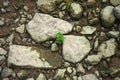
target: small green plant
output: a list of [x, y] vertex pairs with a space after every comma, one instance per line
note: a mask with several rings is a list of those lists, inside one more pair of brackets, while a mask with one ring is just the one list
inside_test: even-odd
[[55, 43], [57, 44], [61, 44], [64, 40], [64, 37], [62, 33], [58, 32], [56, 35], [56, 39]]

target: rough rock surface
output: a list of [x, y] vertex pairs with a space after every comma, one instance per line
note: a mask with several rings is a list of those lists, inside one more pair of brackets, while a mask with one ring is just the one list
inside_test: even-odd
[[115, 39], [111, 39], [101, 44], [98, 50], [98, 55], [102, 56], [102, 58], [105, 58], [110, 57], [115, 54], [116, 44]]
[[69, 23], [66, 21], [56, 18], [53, 17], [47, 14], [37, 13], [36, 13], [33, 19], [29, 22], [27, 26], [27, 30], [31, 36], [35, 41], [40, 42], [53, 38], [55, 38], [57, 32], [62, 32], [60, 33], [65, 34], [71, 31], [73, 26]]
[[76, 36], [72, 35], [69, 35], [65, 36], [65, 39], [63, 43], [63, 56], [65, 60], [75, 63], [80, 61], [88, 54], [91, 49], [89, 41], [83, 36]]
[[45, 68], [55, 68], [61, 66], [62, 62], [62, 61], [61, 57], [57, 54], [53, 54], [48, 50], [44, 49], [46, 50], [39, 48], [35, 47], [31, 47], [16, 45], [11, 45], [9, 49], [10, 49], [8, 57], [8, 63], [11, 64], [18, 66], [26, 67], [30, 67]]
[[101, 16], [101, 21], [103, 26], [106, 27], [110, 27], [114, 24], [115, 20], [115, 17], [113, 13], [113, 8], [115, 7], [111, 6], [108, 6], [102, 9], [100, 14]]

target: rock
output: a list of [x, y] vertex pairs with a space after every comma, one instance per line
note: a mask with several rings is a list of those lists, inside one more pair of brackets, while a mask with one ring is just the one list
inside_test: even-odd
[[6, 23], [2, 20], [0, 20], [0, 27], [4, 25]]
[[115, 77], [114, 80], [120, 80], [120, 77]]
[[19, 22], [21, 23], [19, 24], [24, 24], [25, 23], [27, 19], [24, 17], [22, 17]]
[[84, 26], [81, 31], [82, 34], [93, 34], [95, 32], [96, 28], [91, 26]]
[[81, 75], [80, 77], [79, 75], [78, 80], [83, 80]]
[[1, 12], [4, 13], [8, 12], [5, 10], [7, 9], [2, 8], [1, 7]]
[[108, 37], [109, 36], [113, 38], [118, 38], [119, 34], [119, 31], [109, 31], [108, 33]]
[[[116, 6], [113, 10], [113, 12], [116, 18], [118, 18], [120, 21], [120, 5]], [[119, 1], [120, 3], [120, 0]]]
[[72, 73], [73, 72], [72, 67], [67, 67], [67, 71], [68, 73]]
[[12, 70], [6, 67], [2, 70], [1, 75], [1, 77], [4, 77], [2, 78], [10, 76], [12, 74]]
[[28, 11], [30, 9], [26, 6], [23, 7], [25, 11]]
[[37, 76], [36, 80], [47, 80], [44, 74], [42, 73], [40, 73], [38, 77]]
[[58, 49], [58, 47], [56, 43], [53, 43], [51, 46], [51, 51], [57, 51]]
[[8, 78], [4, 78], [1, 80], [11, 80]]
[[10, 6], [9, 5], [9, 0], [7, 0], [3, 2], [3, 6], [6, 7]]
[[94, 19], [90, 19], [89, 22], [91, 25], [98, 24], [99, 20], [98, 18], [92, 18]]
[[56, 74], [54, 77], [55, 80], [58, 80], [64, 77], [64, 76], [66, 69], [57, 69]]
[[45, 13], [49, 13], [55, 10], [55, 5], [56, 3], [60, 3], [62, 0], [43, 0], [45, 1], [41, 0], [37, 0], [37, 3], [36, 1], [38, 9]]
[[25, 29], [25, 25], [21, 25], [21, 26], [16, 28], [16, 31], [20, 33], [24, 33]]
[[0, 56], [0, 65], [4, 63], [6, 58], [4, 57], [6, 56]]
[[82, 65], [83, 64], [79, 64], [78, 62], [77, 66], [77, 70], [76, 68], [77, 72], [84, 73], [85, 73], [85, 70]]
[[8, 64], [12, 65], [10, 64], [12, 64], [16, 66], [26, 67], [30, 68], [28, 67], [44, 68], [55, 68], [60, 67], [62, 63], [62, 59], [60, 55], [58, 54], [52, 54], [51, 51], [44, 49], [36, 47], [30, 47], [18, 45], [10, 45], [9, 49], [8, 60]]
[[110, 3], [114, 6], [120, 5], [120, 0], [110, 0]]
[[56, 37], [56, 33], [58, 32], [62, 32], [60, 33], [65, 34], [71, 31], [73, 26], [69, 23], [66, 21], [56, 18], [53, 17], [47, 14], [37, 13], [36, 13], [33, 19], [28, 23], [27, 27], [26, 27], [28, 32], [31, 36], [36, 42], [40, 42], [51, 39]]
[[82, 15], [83, 11], [83, 10], [82, 6], [78, 3], [73, 2], [75, 3], [71, 3], [70, 8], [70, 12], [72, 17], [75, 18], [80, 19]]
[[26, 80], [34, 80], [34, 78], [29, 78]]
[[0, 38], [0, 46], [1, 46], [5, 44], [5, 39], [4, 38]]
[[109, 72], [109, 74], [113, 77], [117, 76], [120, 72], [120, 68], [111, 67], [108, 72]]
[[85, 62], [91, 65], [95, 65], [99, 63], [101, 60], [101, 56], [97, 55], [89, 55], [85, 60]]
[[99, 49], [98, 50], [98, 55], [102, 56], [102, 58], [105, 58], [110, 57], [115, 54], [116, 44], [115, 39], [111, 39], [107, 41], [106, 41], [100, 45]]
[[0, 48], [0, 55], [6, 55], [7, 53], [7, 51], [2, 48]]
[[113, 13], [113, 8], [115, 7], [111, 6], [108, 6], [102, 9], [100, 14], [101, 16], [101, 21], [103, 26], [106, 27], [110, 27], [114, 24], [115, 20], [115, 17]]
[[83, 76], [83, 80], [98, 80], [97, 77], [93, 74], [87, 74]]
[[8, 37], [6, 40], [6, 42], [10, 43], [8, 44], [13, 44], [14, 34], [13, 33], [9, 36]]
[[75, 63], [80, 61], [88, 54], [91, 49], [89, 41], [83, 36], [76, 36], [72, 35], [69, 35], [65, 36], [65, 38], [63, 44], [63, 50], [62, 55], [63, 53], [63, 58], [68, 61], [71, 62]]
[[17, 76], [19, 79], [23, 79], [23, 78], [27, 77], [28, 74], [27, 71], [23, 70], [19, 70], [21, 71], [17, 72]]

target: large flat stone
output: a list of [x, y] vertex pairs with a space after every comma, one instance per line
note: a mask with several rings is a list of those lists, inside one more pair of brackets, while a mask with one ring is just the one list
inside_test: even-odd
[[35, 47], [30, 47], [18, 45], [10, 45], [8, 57], [8, 63], [11, 64], [16, 65], [14, 66], [28, 67], [43, 68], [55, 68], [60, 67], [62, 63], [62, 59], [60, 55], [59, 54], [55, 54], [51, 53], [52, 52], [48, 50]]
[[33, 19], [28, 23], [27, 27], [26, 27], [28, 32], [31, 36], [36, 42], [40, 42], [51, 39], [56, 37], [56, 33], [58, 32], [62, 32], [60, 33], [65, 34], [71, 31], [73, 27], [70, 23], [61, 19], [55, 18], [47, 14], [37, 13], [36, 13]]

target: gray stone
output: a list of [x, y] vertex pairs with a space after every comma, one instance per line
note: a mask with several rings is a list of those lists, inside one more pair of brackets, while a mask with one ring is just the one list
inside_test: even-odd
[[1, 46], [5, 44], [5, 39], [4, 38], [0, 38], [0, 46]]
[[114, 80], [120, 80], [120, 77], [115, 77]]
[[109, 36], [114, 38], [118, 38], [119, 34], [119, 31], [109, 31], [108, 34]]
[[5, 59], [6, 59], [5, 56], [0, 56], [0, 65], [4, 63]]
[[120, 5], [120, 0], [110, 0], [110, 3], [114, 6]]
[[113, 13], [113, 8], [115, 7], [111, 6], [108, 6], [102, 9], [100, 14], [101, 16], [101, 21], [103, 26], [106, 27], [110, 27], [114, 24], [115, 20], [115, 17]]
[[62, 32], [60, 33], [65, 34], [71, 31], [73, 26], [69, 23], [66, 21], [56, 18], [53, 17], [47, 14], [37, 13], [36, 13], [33, 19], [28, 23], [27, 27], [26, 27], [28, 32], [31, 36], [36, 42], [40, 42], [48, 40], [56, 37], [56, 33], [58, 32]]
[[23, 7], [25, 11], [28, 11], [30, 9], [26, 6]]
[[57, 51], [58, 49], [58, 47], [56, 43], [53, 43], [51, 46], [51, 51]]
[[80, 76], [79, 75], [78, 80], [82, 80], [82, 76]]
[[91, 26], [83, 26], [82, 30], [81, 31], [82, 34], [93, 34], [95, 32], [96, 28]]
[[42, 73], [40, 73], [38, 77], [37, 76], [36, 80], [47, 80], [44, 74]]
[[2, 20], [0, 20], [0, 27], [4, 25], [6, 23]]
[[11, 80], [8, 78], [4, 78], [1, 80]]
[[78, 63], [77, 66], [77, 70], [76, 68], [77, 72], [85, 73], [85, 69], [83, 68], [82, 64]]
[[71, 62], [75, 63], [81, 61], [89, 52], [91, 50], [90, 43], [84, 36], [76, 36], [72, 35], [69, 35], [65, 36], [65, 38], [63, 44], [63, 50], [62, 55], [63, 53], [63, 58], [68, 61]]
[[115, 54], [116, 44], [115, 39], [111, 39], [107, 41], [106, 41], [100, 45], [99, 49], [98, 50], [98, 55], [102, 56], [102, 58], [105, 58], [110, 57]]
[[13, 33], [9, 36], [8, 37], [6, 40], [6, 42], [10, 43], [8, 44], [13, 44], [14, 33], [13, 35]]
[[58, 54], [52, 54], [50, 50], [40, 48], [36, 47], [30, 47], [18, 45], [10, 45], [9, 49], [8, 60], [8, 64], [11, 65], [11, 64], [14, 65], [24, 67], [28, 67], [29, 69], [29, 67], [44, 68], [56, 68], [61, 66], [62, 64], [62, 59], [60, 55]]
[[2, 8], [1, 7], [1, 12], [4, 13], [8, 12], [5, 10], [7, 9]]
[[38, 9], [45, 13], [50, 13], [50, 12], [55, 10], [55, 4], [58, 3], [59, 3], [63, 0], [43, 0], [45, 1], [41, 0], [37, 0], [37, 3], [36, 1]]
[[12, 74], [12, 70], [6, 67], [2, 70], [1, 75], [1, 77], [7, 77], [11, 75]]
[[58, 80], [56, 79], [60, 78], [63, 78], [65, 74], [66, 69], [57, 69], [56, 72], [56, 76], [55, 74], [54, 79]]
[[24, 24], [25, 23], [27, 19], [24, 17], [23, 16], [20, 20], [20, 24]]
[[21, 26], [16, 28], [16, 31], [20, 33], [24, 33], [25, 29], [25, 25], [24, 24], [22, 25]]
[[99, 55], [90, 55], [85, 59], [86, 63], [87, 63], [91, 65], [93, 65], [98, 64], [101, 60], [101, 56]]
[[83, 76], [83, 80], [98, 80], [100, 79], [96, 79], [98, 78], [93, 74], [87, 74]]
[[83, 11], [83, 10], [82, 6], [78, 3], [74, 3], [76, 2], [72, 3], [71, 2], [70, 8], [70, 12], [72, 17], [75, 18], [79, 19], [82, 15]]
[[9, 0], [7, 0], [3, 2], [3, 6], [6, 7], [8, 7], [9, 3]]
[[[119, 5], [117, 6], [113, 9], [113, 10], [115, 17], [119, 19], [120, 21], [120, 5]], [[120, 0], [119, 0], [119, 1], [120, 1]]]
[[[34, 78], [29, 78], [26, 80], [34, 80]], [[40, 79], [39, 78], [39, 80], [40, 80]], [[42, 80], [42, 79], [41, 78], [41, 80]]]
[[2, 48], [0, 48], [0, 55], [6, 55], [7, 53], [7, 51]]

